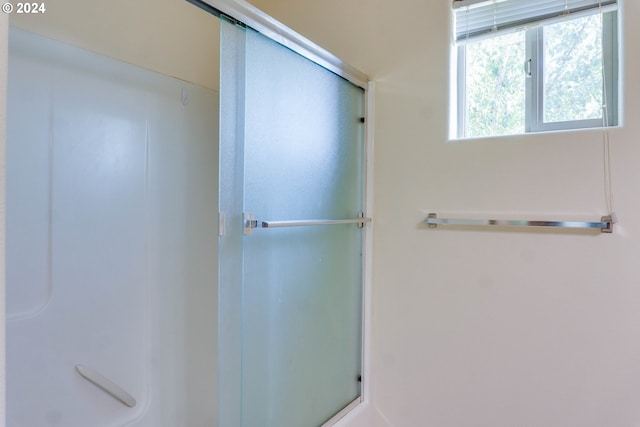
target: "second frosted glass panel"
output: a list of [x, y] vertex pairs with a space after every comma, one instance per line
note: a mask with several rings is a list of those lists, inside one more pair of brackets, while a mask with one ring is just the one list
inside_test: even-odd
[[[360, 395], [362, 276], [362, 230], [354, 224], [277, 229], [259, 229], [244, 238], [242, 405], [242, 424], [246, 426], [302, 427], [321, 425]], [[246, 60], [245, 157], [245, 212], [253, 213], [258, 220], [278, 221], [313, 219], [355, 219], [363, 209], [363, 138], [364, 94], [361, 89], [252, 30], [247, 29]]]

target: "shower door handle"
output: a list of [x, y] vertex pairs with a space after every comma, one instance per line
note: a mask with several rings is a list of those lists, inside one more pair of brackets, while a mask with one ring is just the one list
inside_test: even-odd
[[81, 364], [74, 366], [79, 375], [119, 401], [129, 407], [133, 407], [137, 404], [135, 398], [118, 385], [93, 369]]
[[301, 220], [279, 221], [264, 221], [255, 220], [253, 214], [244, 213], [244, 234], [251, 234], [252, 230], [258, 228], [274, 228], [297, 227], [302, 227], [326, 225], [356, 224], [362, 227], [367, 223], [371, 222], [372, 219], [364, 216], [364, 213], [361, 213], [360, 217], [351, 219], [321, 219]]

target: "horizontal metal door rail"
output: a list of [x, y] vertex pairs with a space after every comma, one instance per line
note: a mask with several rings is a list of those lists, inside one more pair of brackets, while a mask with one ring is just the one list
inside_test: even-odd
[[484, 226], [530, 227], [547, 227], [562, 228], [585, 229], [598, 229], [605, 233], [613, 233], [613, 222], [612, 216], [603, 216], [600, 222], [557, 221], [523, 220], [507, 220], [485, 219], [464, 219], [438, 218], [435, 213], [429, 213], [425, 221], [429, 228], [434, 228], [438, 225]]
[[255, 228], [276, 228], [299, 227], [348, 224], [357, 224], [361, 226], [372, 221], [372, 218], [362, 217], [351, 219], [319, 219], [299, 220], [277, 221], [262, 221], [253, 219], [253, 214], [244, 214], [244, 224], [245, 234], [250, 234]]
[[356, 219], [328, 220], [318, 219], [320, 220], [308, 220], [286, 221], [261, 221], [261, 228], [274, 228], [289, 227], [308, 226], [327, 225], [350, 224], [363, 224], [371, 221], [371, 218], [358, 218]]
[[81, 364], [74, 366], [79, 375], [119, 401], [129, 407], [133, 407], [136, 405], [136, 401], [134, 397], [119, 386], [98, 372], [91, 368]]

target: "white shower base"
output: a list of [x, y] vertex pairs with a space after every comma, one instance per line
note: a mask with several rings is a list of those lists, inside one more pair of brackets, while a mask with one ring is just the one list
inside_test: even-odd
[[[107, 427], [124, 426], [147, 427], [214, 426], [216, 417], [216, 318], [218, 93], [11, 28], [9, 61], [7, 180], [7, 427]], [[85, 364], [117, 384], [136, 399], [135, 406], [129, 407], [81, 377], [74, 367]]]

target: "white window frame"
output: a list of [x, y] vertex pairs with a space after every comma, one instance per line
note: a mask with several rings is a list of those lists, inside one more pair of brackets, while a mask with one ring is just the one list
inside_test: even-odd
[[[525, 32], [526, 56], [523, 60], [523, 73], [530, 73], [530, 77], [526, 78], [525, 103], [525, 127], [524, 134], [542, 132], [619, 126], [619, 68], [618, 11], [602, 11], [603, 62], [604, 80], [603, 87], [604, 105], [604, 114], [602, 118], [585, 120], [579, 120], [556, 122], [544, 122], [544, 90], [543, 73], [544, 67], [543, 40], [544, 26], [559, 21], [555, 20], [544, 21], [519, 30]], [[456, 139], [468, 139], [466, 128], [466, 49], [467, 41], [457, 44], [455, 83], [455, 90], [452, 97], [456, 102], [456, 125], [454, 129], [456, 133]], [[599, 9], [595, 9], [573, 16], [570, 19], [601, 13]], [[495, 37], [506, 33], [505, 32], [480, 36], [484, 38]], [[480, 40], [480, 37], [474, 37], [471, 41]]]

